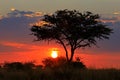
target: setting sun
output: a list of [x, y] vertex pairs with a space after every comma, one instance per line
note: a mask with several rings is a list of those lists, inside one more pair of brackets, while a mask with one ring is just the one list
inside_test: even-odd
[[54, 50], [51, 52], [51, 57], [53, 58], [57, 58], [58, 56], [58, 52]]

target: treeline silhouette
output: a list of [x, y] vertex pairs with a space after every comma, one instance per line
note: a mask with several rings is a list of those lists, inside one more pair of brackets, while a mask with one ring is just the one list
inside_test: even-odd
[[35, 66], [36, 65], [32, 62], [23, 63], [19, 62], [13, 62], [11, 63], [5, 63], [2, 68], [3, 68], [10, 71], [21, 70], [29, 70], [34, 68]]
[[80, 63], [80, 59], [79, 61], [77, 57], [76, 60], [77, 61], [67, 62], [67, 61], [65, 57], [61, 57], [55, 58], [48, 57], [48, 58], [43, 59], [42, 63], [44, 64], [42, 65], [35, 65], [34, 62], [28, 62], [24, 63], [20, 62], [10, 62], [12, 63], [8, 62], [5, 63], [0, 67], [8, 70], [25, 70], [34, 69], [38, 67], [41, 67], [42, 69], [49, 68], [53, 68], [66, 67], [70, 67], [82, 69], [83, 67], [85, 70], [86, 66], [81, 62]]
[[86, 68], [86, 66], [81, 62], [79, 58], [76, 58], [76, 61], [74, 61], [70, 63], [68, 63], [64, 57], [60, 57], [58, 58], [46, 58], [42, 61], [44, 65], [36, 65], [32, 62], [23, 63], [19, 62], [5, 63], [2, 65], [1, 64], [0, 71], [0, 80], [120, 80], [120, 70], [114, 69], [92, 69]]

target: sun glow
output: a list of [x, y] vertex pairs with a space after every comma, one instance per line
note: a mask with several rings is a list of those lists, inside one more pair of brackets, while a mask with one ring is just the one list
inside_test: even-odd
[[54, 50], [51, 52], [51, 57], [53, 58], [57, 58], [58, 56], [58, 51]]

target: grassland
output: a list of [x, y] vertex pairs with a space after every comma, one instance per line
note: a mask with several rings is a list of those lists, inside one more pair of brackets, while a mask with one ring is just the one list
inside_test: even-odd
[[66, 66], [58, 67], [45, 67], [45, 68], [41, 66], [36, 66], [30, 63], [25, 64], [21, 66], [20, 65], [22, 64], [20, 63], [19, 65], [10, 67], [10, 64], [9, 67], [5, 65], [0, 68], [0, 80], [120, 80], [120, 70], [118, 69], [96, 69], [80, 68], [70, 67]]

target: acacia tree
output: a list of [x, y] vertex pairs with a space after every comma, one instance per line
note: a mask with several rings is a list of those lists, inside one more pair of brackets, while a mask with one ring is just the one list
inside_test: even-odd
[[[66, 59], [71, 62], [75, 53], [75, 50], [79, 48], [86, 47], [91, 47], [92, 45], [96, 45], [97, 41], [97, 39], [103, 40], [104, 39], [109, 39], [109, 36], [112, 31], [113, 30], [109, 28], [102, 24], [102, 22], [98, 19], [100, 18], [98, 14], [94, 14], [90, 12], [86, 12], [82, 13], [78, 11], [74, 10], [70, 10], [64, 9], [66, 10], [59, 10], [54, 13], [55, 14], [49, 15], [44, 15], [44, 19], [41, 21], [45, 23], [41, 25], [33, 25], [31, 29], [33, 35], [37, 37], [37, 41], [45, 40], [49, 41], [53, 40], [57, 43], [63, 46], [64, 49], [66, 54]], [[69, 54], [68, 51], [68, 47], [70, 48], [70, 52]], [[70, 56], [69, 58], [68, 53]]]

